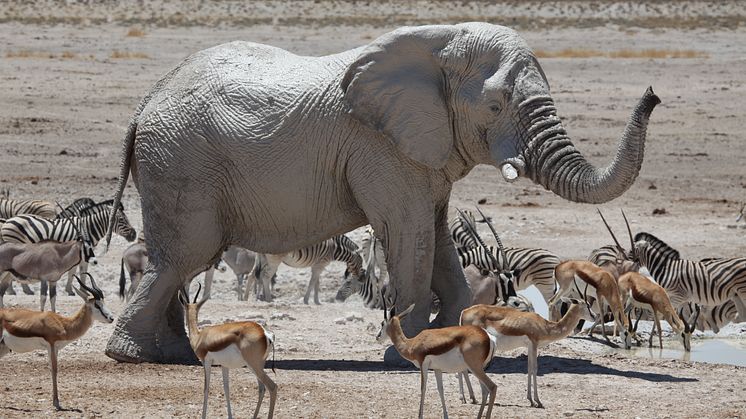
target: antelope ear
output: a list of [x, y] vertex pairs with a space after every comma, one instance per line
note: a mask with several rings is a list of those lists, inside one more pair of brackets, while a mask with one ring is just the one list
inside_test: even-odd
[[440, 63], [448, 44], [461, 32], [452, 26], [433, 25], [429, 26], [401, 28], [380, 37], [364, 48], [359, 56], [348, 68], [341, 85], [352, 115], [367, 125], [387, 135], [406, 156], [418, 162], [437, 169], [445, 164], [453, 147], [453, 135], [446, 103], [446, 77]]

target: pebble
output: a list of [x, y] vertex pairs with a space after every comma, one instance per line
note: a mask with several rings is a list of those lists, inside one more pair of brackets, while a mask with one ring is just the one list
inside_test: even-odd
[[285, 313], [273, 313], [270, 317], [271, 320], [295, 320], [295, 318], [290, 315], [291, 314]]

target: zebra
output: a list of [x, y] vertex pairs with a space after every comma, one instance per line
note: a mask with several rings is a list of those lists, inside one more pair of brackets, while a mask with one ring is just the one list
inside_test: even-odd
[[[84, 215], [85, 211], [96, 206], [96, 203], [93, 199], [86, 197], [82, 198], [79, 198], [73, 201], [73, 203], [66, 207], [58, 214], [56, 218], [61, 218], [75, 216], [79, 216]], [[108, 202], [109, 206], [114, 201], [105, 201], [100, 204], [105, 204]]]
[[0, 197], [0, 218], [8, 219], [22, 214], [36, 215], [43, 218], [50, 219], [57, 217], [56, 216], [55, 204], [48, 201], [36, 200], [16, 200], [5, 197]]
[[[21, 243], [31, 243], [46, 240], [67, 241], [74, 240], [78, 237], [77, 229], [82, 230], [89, 238], [94, 248], [100, 239], [105, 235], [112, 204], [106, 202], [97, 204], [88, 210], [87, 215], [80, 217], [73, 217], [49, 220], [33, 215], [21, 215], [8, 219], [0, 228], [0, 241], [5, 241]], [[121, 207], [116, 212], [115, 232], [130, 242], [134, 241], [137, 233], [130, 223]], [[68, 282], [66, 288], [69, 295], [73, 295], [72, 285], [73, 271], [69, 271], [68, 276]], [[81, 263], [79, 267], [81, 275], [87, 271], [87, 263]]]
[[255, 267], [249, 275], [244, 293], [244, 299], [247, 300], [253, 284], [257, 279], [257, 272], [263, 288], [262, 295], [265, 301], [272, 301], [270, 282], [280, 264], [284, 264], [296, 268], [312, 267], [312, 274], [304, 298], [304, 303], [308, 304], [312, 287], [314, 291], [314, 303], [320, 305], [318, 297], [320, 275], [332, 260], [347, 263], [347, 268], [344, 275], [346, 281], [351, 276], [362, 282], [365, 275], [358, 245], [345, 235], [340, 235], [315, 244], [283, 254], [258, 254], [255, 263]]
[[[738, 309], [735, 302], [731, 299], [720, 305], [710, 307], [706, 306], [701, 306], [700, 316], [697, 321], [696, 328], [702, 331], [711, 330], [715, 333], [719, 333], [720, 328], [728, 324], [736, 322], [738, 314]], [[695, 304], [687, 303], [681, 307], [680, 311], [681, 315], [687, 318], [695, 311]]]
[[[686, 303], [693, 302], [703, 306], [714, 306], [723, 304], [732, 299], [736, 305], [743, 304], [739, 295], [746, 295], [746, 259], [707, 259], [703, 262], [681, 259], [678, 251], [670, 247], [666, 243], [649, 233], [643, 232], [634, 236], [635, 247], [632, 251], [632, 260], [647, 268], [655, 279], [669, 294], [673, 307], [678, 308]], [[741, 318], [746, 313], [739, 312]]]
[[449, 230], [451, 234], [451, 237], [457, 249], [469, 249], [479, 247], [479, 244], [477, 239], [472, 232], [472, 228], [476, 228], [476, 223], [485, 223], [491, 221], [485, 217], [477, 220], [472, 212], [468, 210], [463, 210], [463, 217], [459, 216], [453, 218], [449, 223]]
[[[502, 253], [492, 246], [488, 246], [487, 249], [479, 247], [466, 250], [456, 249], [463, 268], [472, 265], [481, 270], [483, 274], [496, 270], [501, 266], [507, 271], [513, 271], [512, 282], [516, 290], [523, 290], [533, 285], [537, 288], [547, 303], [555, 293], [554, 269], [560, 262], [560, 258], [548, 250], [537, 248], [505, 248]], [[492, 256], [486, 253], [490, 252]], [[496, 267], [494, 260], [498, 265]]]

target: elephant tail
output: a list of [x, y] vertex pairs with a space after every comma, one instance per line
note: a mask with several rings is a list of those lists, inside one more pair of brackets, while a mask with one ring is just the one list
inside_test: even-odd
[[120, 276], [119, 285], [119, 293], [120, 299], [123, 299], [125, 295], [126, 281], [124, 266], [124, 260], [122, 257], [121, 262]]
[[109, 215], [109, 221], [106, 236], [106, 250], [108, 251], [113, 231], [118, 209], [121, 204], [122, 196], [129, 176], [136, 135], [137, 125], [135, 118], [133, 118], [128, 127], [126, 135], [123, 142], [122, 151], [122, 155], [120, 165], [120, 172], [118, 182], [118, 188], [113, 201], [112, 211]]

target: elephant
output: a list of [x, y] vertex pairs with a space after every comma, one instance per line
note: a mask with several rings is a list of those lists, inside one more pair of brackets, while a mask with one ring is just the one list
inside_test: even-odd
[[[159, 80], [139, 104], [125, 134], [115, 206], [119, 204], [130, 173], [139, 193], [151, 264], [135, 294], [119, 318], [105, 351], [112, 359], [128, 362], [195, 362], [186, 336], [182, 312], [176, 294], [186, 281], [216, 262], [225, 248], [234, 245], [273, 255], [288, 252], [370, 224], [386, 250], [392, 295], [398, 312], [415, 303], [415, 309], [401, 325], [409, 337], [426, 328], [457, 324], [461, 310], [469, 304], [471, 296], [450, 237], [448, 225], [448, 205], [453, 183], [467, 175], [478, 164], [494, 165], [508, 182], [524, 176], [572, 202], [603, 203], [619, 196], [633, 184], [642, 165], [647, 125], [658, 98], [649, 87], [631, 114], [612, 163], [597, 169], [574, 147], [557, 114], [544, 71], [527, 43], [512, 29], [485, 23], [401, 27], [359, 48], [321, 57], [299, 56], [275, 47], [238, 40], [194, 53]], [[431, 289], [443, 305], [437, 317], [429, 324]], [[394, 363], [396, 351], [388, 350], [383, 358]]]

